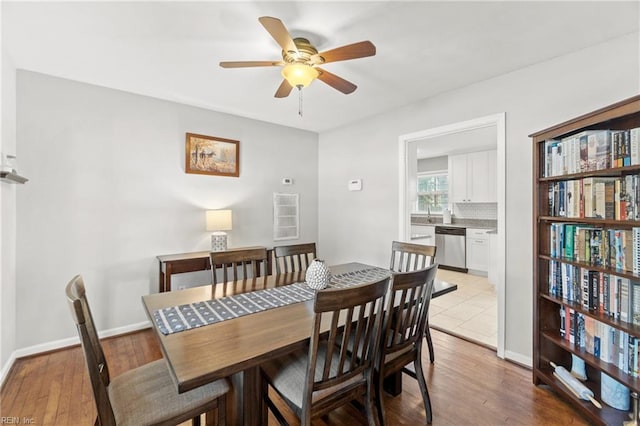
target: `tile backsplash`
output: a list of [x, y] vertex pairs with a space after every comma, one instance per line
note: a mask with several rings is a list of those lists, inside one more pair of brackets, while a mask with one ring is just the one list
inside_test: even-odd
[[497, 220], [497, 203], [454, 203], [453, 215], [458, 218], [473, 219], [482, 219]]

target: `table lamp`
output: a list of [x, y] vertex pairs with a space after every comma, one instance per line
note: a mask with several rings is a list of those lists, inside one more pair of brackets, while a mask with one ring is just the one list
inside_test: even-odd
[[227, 233], [223, 231], [232, 230], [232, 210], [208, 210], [206, 213], [206, 229], [209, 231], [215, 231], [211, 235], [211, 252], [227, 251]]

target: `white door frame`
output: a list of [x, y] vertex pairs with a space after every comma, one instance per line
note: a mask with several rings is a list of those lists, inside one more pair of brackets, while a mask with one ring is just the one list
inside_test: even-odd
[[408, 176], [408, 146], [410, 142], [442, 136], [465, 131], [495, 126], [497, 131], [497, 214], [498, 236], [498, 282], [496, 286], [498, 313], [497, 336], [497, 357], [505, 358], [505, 313], [506, 309], [505, 296], [506, 287], [505, 278], [506, 236], [505, 230], [506, 214], [505, 190], [506, 182], [506, 125], [505, 112], [456, 123], [455, 123], [399, 136], [399, 181], [400, 185], [399, 194], [399, 238], [403, 241], [408, 241], [410, 236], [410, 222], [409, 217], [412, 210], [407, 196]]

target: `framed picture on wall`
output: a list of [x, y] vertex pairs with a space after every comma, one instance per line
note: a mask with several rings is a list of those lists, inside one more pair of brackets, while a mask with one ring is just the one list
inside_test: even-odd
[[239, 177], [239, 141], [190, 133], [186, 133], [186, 162], [185, 169], [186, 173], [215, 175], [224, 176]]

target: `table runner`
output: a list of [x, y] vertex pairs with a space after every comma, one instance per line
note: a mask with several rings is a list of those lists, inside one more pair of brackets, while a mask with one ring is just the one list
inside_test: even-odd
[[[154, 320], [161, 333], [165, 335], [211, 324], [270, 309], [313, 299], [316, 292], [305, 283], [301, 282], [279, 287], [272, 288], [215, 299], [160, 309], [153, 313]], [[389, 270], [376, 267], [334, 275], [331, 278], [328, 288], [344, 288], [384, 278], [392, 275]]]

